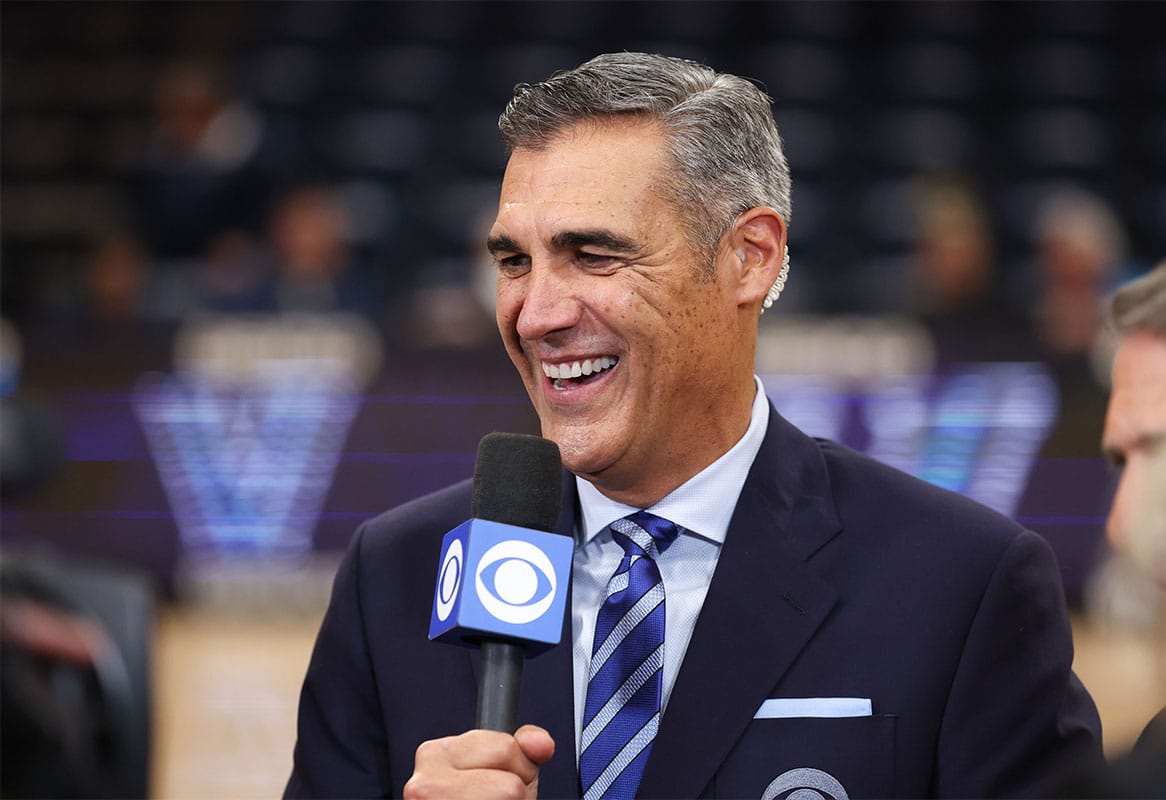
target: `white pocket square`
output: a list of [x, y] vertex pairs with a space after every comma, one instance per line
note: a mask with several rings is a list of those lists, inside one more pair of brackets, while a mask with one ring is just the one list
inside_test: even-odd
[[829, 698], [771, 698], [764, 701], [754, 715], [754, 719], [797, 718], [813, 717], [824, 718], [862, 717], [872, 715], [872, 704], [870, 698], [827, 697]]

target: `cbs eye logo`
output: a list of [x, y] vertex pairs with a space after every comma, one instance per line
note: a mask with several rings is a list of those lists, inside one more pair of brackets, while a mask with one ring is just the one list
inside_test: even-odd
[[438, 619], [443, 622], [449, 617], [459, 590], [464, 569], [463, 545], [460, 539], [454, 539], [447, 550], [440, 569], [438, 578], [435, 608]]
[[555, 597], [557, 585], [553, 566], [549, 558], [537, 547], [527, 542], [516, 540], [507, 540], [494, 545], [481, 558], [475, 576], [475, 586], [478, 598], [488, 613], [505, 623], [524, 624], [535, 621], [549, 609]]
[[836, 778], [828, 773], [814, 768], [798, 768], [787, 771], [773, 780], [763, 793], [762, 800], [849, 800], [846, 790]]

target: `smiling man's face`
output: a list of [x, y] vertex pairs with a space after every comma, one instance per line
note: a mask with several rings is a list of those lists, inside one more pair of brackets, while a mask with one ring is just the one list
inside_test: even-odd
[[657, 127], [642, 121], [576, 125], [543, 149], [517, 149], [511, 156], [502, 185], [499, 213], [487, 243], [498, 265], [497, 314], [501, 335], [539, 416], [543, 435], [559, 444], [566, 468], [594, 482], [606, 495], [643, 508], [655, 502], [721, 455], [744, 433], [753, 396], [751, 335], [729, 270], [719, 268], [730, 252], [722, 246], [715, 276], [709, 277], [709, 255], [692, 252], [677, 212], [666, 199], [659, 182], [668, 161]]

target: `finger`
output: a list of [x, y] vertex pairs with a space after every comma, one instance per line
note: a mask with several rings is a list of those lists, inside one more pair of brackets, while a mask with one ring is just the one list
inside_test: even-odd
[[450, 770], [416, 771], [404, 785], [404, 800], [457, 800], [461, 798], [468, 800], [522, 800], [527, 796], [528, 786], [515, 773], [490, 769], [474, 769], [470, 770]]
[[537, 765], [525, 755], [513, 736], [501, 732], [481, 730], [471, 730], [461, 735], [425, 742], [418, 748], [415, 763], [417, 771], [432, 769], [474, 770], [478, 769], [498, 770], [515, 774], [525, 783], [530, 783], [537, 775]]

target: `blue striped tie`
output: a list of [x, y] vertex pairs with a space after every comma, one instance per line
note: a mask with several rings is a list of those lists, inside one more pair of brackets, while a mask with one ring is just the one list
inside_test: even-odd
[[584, 800], [607, 798], [634, 798], [660, 720], [665, 621], [664, 585], [654, 559], [671, 544], [679, 533], [675, 524], [642, 511], [611, 523], [612, 537], [625, 549], [625, 555], [607, 586], [606, 597], [598, 613], [581, 736], [579, 769]]

